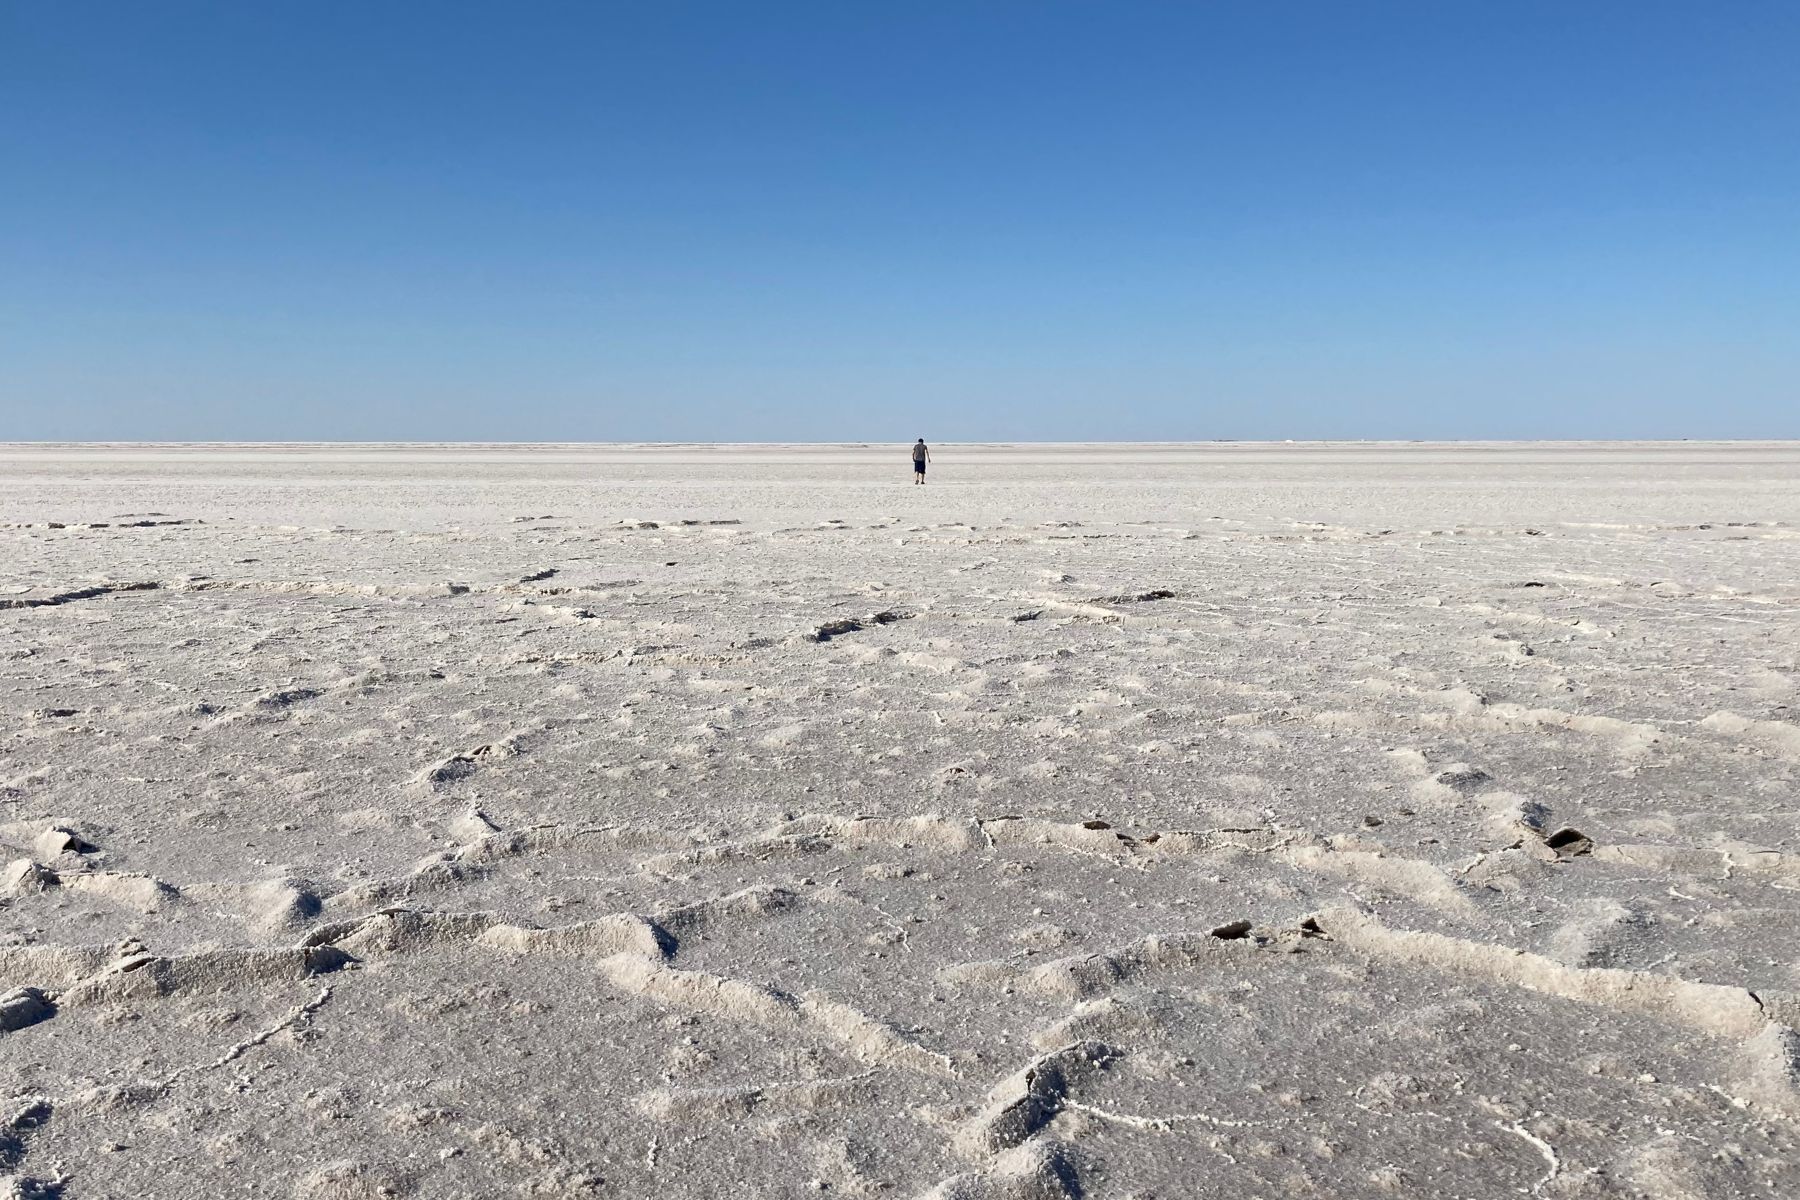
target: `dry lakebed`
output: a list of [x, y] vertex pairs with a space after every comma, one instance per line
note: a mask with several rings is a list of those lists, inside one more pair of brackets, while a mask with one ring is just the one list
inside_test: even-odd
[[906, 446], [0, 446], [0, 1197], [921, 1197], [1018, 1200], [1338, 1197], [1788, 1198], [1800, 1190], [1800, 445], [1776, 443], [956, 445], [934, 441], [929, 485], [912, 487]]

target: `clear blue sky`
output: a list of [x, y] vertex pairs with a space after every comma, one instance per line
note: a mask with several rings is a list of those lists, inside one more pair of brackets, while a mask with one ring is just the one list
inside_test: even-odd
[[0, 0], [0, 439], [936, 440], [1389, 437], [1800, 436], [1800, 3], [1764, 2], [1032, 2], [215, 3]]

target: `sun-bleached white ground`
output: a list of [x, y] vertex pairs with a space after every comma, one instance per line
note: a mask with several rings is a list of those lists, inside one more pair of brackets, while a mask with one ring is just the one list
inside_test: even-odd
[[1021, 1197], [1788, 1197], [1800, 1191], [1800, 450], [1800, 445], [936, 446], [930, 485], [910, 487], [906, 447], [0, 447], [0, 1195], [88, 1197], [858, 1196]]

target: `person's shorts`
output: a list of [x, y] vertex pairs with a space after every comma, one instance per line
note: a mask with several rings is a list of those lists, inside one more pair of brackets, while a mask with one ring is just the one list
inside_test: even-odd
[[926, 473], [926, 463], [923, 461], [915, 461], [913, 467], [916, 474], [923, 475]]

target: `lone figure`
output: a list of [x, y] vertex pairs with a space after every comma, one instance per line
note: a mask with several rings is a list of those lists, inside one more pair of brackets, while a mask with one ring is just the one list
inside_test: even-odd
[[931, 455], [925, 441], [921, 437], [912, 448], [912, 457], [915, 485], [923, 485], [926, 480], [926, 469]]

